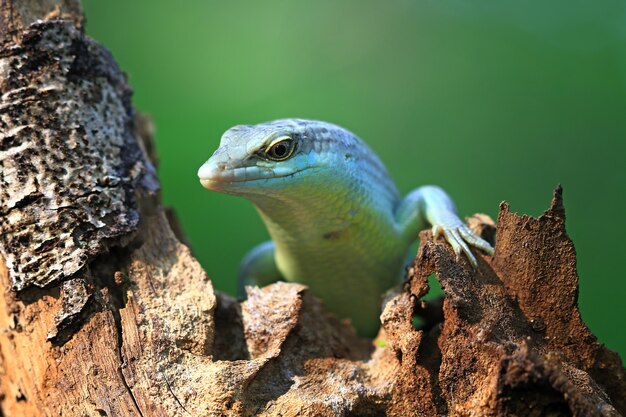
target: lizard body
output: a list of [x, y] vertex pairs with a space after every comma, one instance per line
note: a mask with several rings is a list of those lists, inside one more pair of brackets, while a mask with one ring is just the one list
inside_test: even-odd
[[243, 260], [239, 277], [240, 290], [248, 284], [265, 285], [281, 279], [305, 284], [339, 317], [350, 319], [360, 334], [371, 336], [378, 329], [381, 295], [400, 280], [409, 248], [428, 223], [436, 234], [443, 234], [459, 256], [463, 251], [474, 266], [476, 261], [468, 245], [473, 245], [491, 254], [493, 250], [489, 244], [473, 234], [458, 217], [452, 201], [442, 189], [432, 186], [420, 187], [402, 198], [383, 164], [368, 146], [349, 131], [330, 123], [297, 119], [285, 119], [252, 126], [234, 126], [223, 135], [218, 149], [200, 169], [198, 175], [203, 186], [210, 190], [241, 196], [254, 203], [267, 227], [272, 240], [255, 247]]

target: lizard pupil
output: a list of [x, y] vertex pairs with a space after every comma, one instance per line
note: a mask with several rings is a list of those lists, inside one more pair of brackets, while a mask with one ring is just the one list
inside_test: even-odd
[[287, 147], [283, 144], [278, 144], [274, 149], [275, 156], [282, 157], [287, 154]]

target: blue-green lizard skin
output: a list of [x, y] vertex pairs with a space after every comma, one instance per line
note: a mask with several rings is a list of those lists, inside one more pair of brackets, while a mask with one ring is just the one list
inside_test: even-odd
[[231, 128], [222, 136], [219, 148], [199, 170], [198, 175], [203, 186], [210, 190], [244, 197], [255, 205], [267, 227], [272, 240], [255, 247], [243, 260], [239, 280], [241, 290], [244, 285], [265, 285], [278, 280], [304, 283], [340, 318], [349, 318], [360, 335], [373, 336], [379, 325], [381, 295], [400, 281], [410, 246], [416, 241], [419, 232], [430, 225], [436, 235], [443, 234], [459, 257], [462, 251], [474, 266], [477, 261], [468, 246], [474, 246], [490, 254], [494, 253], [490, 244], [478, 237], [459, 219], [452, 201], [441, 188], [423, 185], [402, 198], [383, 164], [372, 150], [352, 133], [340, 127], [326, 122], [295, 119], [285, 119], [252, 126], [242, 125]]

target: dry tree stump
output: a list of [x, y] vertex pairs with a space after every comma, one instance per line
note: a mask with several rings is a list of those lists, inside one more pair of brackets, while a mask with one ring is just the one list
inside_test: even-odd
[[[0, 13], [0, 416], [27, 416], [457, 416], [615, 416], [626, 413], [624, 369], [618, 356], [598, 343], [580, 318], [577, 306], [577, 278], [574, 246], [565, 232], [561, 189], [556, 191], [550, 208], [539, 218], [518, 216], [503, 203], [495, 227], [482, 215], [469, 221], [488, 240], [497, 232], [496, 255], [481, 258], [475, 271], [464, 261], [457, 263], [448, 245], [423, 231], [420, 249], [403, 285], [389, 292], [383, 304], [382, 329], [378, 343], [358, 339], [348, 325], [325, 312], [323, 306], [304, 286], [280, 283], [250, 290], [246, 303], [215, 292], [208, 277], [173, 230], [159, 199], [149, 121], [134, 113], [127, 80], [107, 51], [83, 34], [81, 8], [77, 0], [1, 0]], [[446, 295], [442, 303], [423, 303], [431, 273], [435, 273]], [[413, 327], [413, 315], [424, 317], [422, 329]]]

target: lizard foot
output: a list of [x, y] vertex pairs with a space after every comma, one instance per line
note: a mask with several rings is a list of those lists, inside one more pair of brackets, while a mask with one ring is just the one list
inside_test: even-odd
[[451, 225], [435, 225], [432, 227], [432, 231], [434, 238], [442, 234], [452, 247], [459, 261], [462, 251], [466, 256], [474, 268], [478, 267], [476, 259], [469, 248], [468, 244], [482, 250], [489, 255], [493, 255], [494, 249], [489, 243], [472, 232], [466, 224], [459, 220]]

